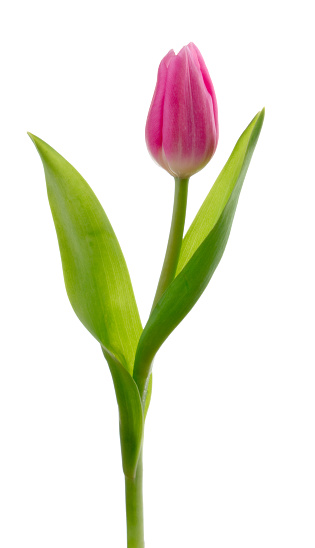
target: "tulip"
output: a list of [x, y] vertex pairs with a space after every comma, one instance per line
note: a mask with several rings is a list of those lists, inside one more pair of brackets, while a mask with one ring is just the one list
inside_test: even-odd
[[162, 60], [159, 67], [157, 81], [146, 124], [146, 141], [149, 152], [157, 163], [177, 179], [186, 179], [203, 168], [209, 161], [216, 150], [218, 139], [218, 113], [215, 92], [207, 68], [199, 50], [194, 44], [192, 43], [182, 48], [176, 56], [172, 49]]

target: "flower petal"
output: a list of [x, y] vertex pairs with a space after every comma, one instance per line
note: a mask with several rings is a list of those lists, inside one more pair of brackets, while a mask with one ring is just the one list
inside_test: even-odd
[[162, 60], [159, 67], [156, 86], [147, 119], [145, 133], [146, 141], [149, 151], [155, 160], [163, 167], [165, 167], [162, 159], [162, 135], [163, 115], [163, 111], [165, 92], [165, 88], [168, 66], [171, 60], [175, 55], [174, 51], [170, 50], [166, 56]]
[[219, 128], [218, 125], [218, 110], [216, 97], [214, 88], [207, 68], [203, 58], [199, 50], [192, 41], [188, 46], [191, 52], [194, 52], [199, 62], [200, 69], [206, 88], [211, 96], [213, 105], [214, 116], [217, 133], [217, 139], [218, 137]]
[[198, 59], [195, 51], [191, 51], [188, 47], [184, 47], [179, 54], [171, 59], [168, 70], [165, 91], [162, 136], [164, 155], [170, 173], [178, 177], [188, 177], [206, 165], [214, 153], [217, 141], [212, 99], [205, 87]]

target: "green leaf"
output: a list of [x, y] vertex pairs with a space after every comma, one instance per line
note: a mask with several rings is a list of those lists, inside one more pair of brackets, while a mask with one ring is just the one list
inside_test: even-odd
[[257, 114], [238, 140], [227, 162], [203, 203], [183, 240], [176, 275], [181, 271], [207, 236], [217, 223], [236, 185], [239, 185], [239, 192], [240, 192], [252, 155], [257, 142], [264, 118], [264, 109]]
[[133, 376], [137, 383], [143, 402], [146, 397], [148, 382], [151, 371], [153, 358], [160, 347], [170, 334], [188, 313], [197, 301], [206, 287], [222, 257], [230, 232], [241, 189], [251, 158], [259, 136], [264, 117], [264, 111], [260, 111], [241, 136], [236, 145], [230, 157], [194, 220], [183, 241], [176, 277], [166, 290], [154, 309], [141, 335], [136, 354]]
[[144, 413], [144, 417], [145, 419], [149, 408], [149, 406], [151, 401], [152, 389], [152, 372], [151, 374], [148, 383], [148, 385], [145, 402]]
[[119, 411], [120, 434], [123, 469], [125, 476], [131, 479], [135, 477], [143, 439], [144, 421], [144, 416], [139, 391], [137, 385], [132, 377], [116, 358], [103, 349], [104, 355], [108, 363], [113, 379]]
[[135, 354], [142, 328], [130, 278], [124, 257], [112, 227], [99, 201], [85, 180], [60, 154], [39, 138], [29, 134], [39, 153], [44, 166], [49, 201], [57, 234], [61, 256], [66, 289], [73, 309], [83, 324], [101, 344], [105, 350], [111, 354], [132, 374]]

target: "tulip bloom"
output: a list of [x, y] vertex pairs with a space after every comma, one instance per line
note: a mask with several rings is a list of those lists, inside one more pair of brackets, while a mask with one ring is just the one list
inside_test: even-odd
[[209, 161], [215, 152], [218, 140], [218, 111], [214, 88], [204, 61], [198, 48], [191, 42], [188, 46], [183, 47], [177, 56], [172, 49], [160, 63], [155, 91], [150, 108], [146, 125], [146, 142], [149, 151], [157, 163], [176, 178], [185, 179], [202, 169]]

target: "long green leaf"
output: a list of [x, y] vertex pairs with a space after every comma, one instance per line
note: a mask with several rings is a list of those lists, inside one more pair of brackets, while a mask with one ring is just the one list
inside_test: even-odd
[[135, 352], [142, 328], [126, 263], [115, 234], [101, 205], [90, 187], [77, 171], [60, 155], [41, 139], [30, 134], [43, 162], [46, 178], [48, 196], [58, 239], [66, 288], [72, 307], [83, 324], [101, 344], [112, 375], [119, 410], [120, 430], [123, 470], [127, 477], [134, 478], [142, 444], [144, 416], [139, 391], [132, 375]]
[[134, 478], [136, 474], [137, 465], [142, 445], [144, 425], [144, 416], [139, 391], [137, 386], [133, 378], [120, 363], [118, 360], [103, 349], [104, 355], [108, 363], [113, 379], [119, 411], [120, 434], [123, 470], [126, 477]]
[[65, 159], [46, 143], [33, 135], [29, 134], [39, 153], [44, 166], [49, 201], [57, 234], [62, 262], [65, 284], [69, 299], [76, 314], [84, 325], [109, 353], [115, 356], [132, 375], [135, 352], [142, 329], [141, 323], [126, 263], [117, 239], [110, 223], [99, 201], [85, 180]]
[[239, 196], [248, 167], [261, 130], [265, 111], [261, 111], [254, 119], [241, 136], [234, 149], [228, 161], [198, 213], [184, 239], [179, 264], [177, 276], [164, 293], [154, 309], [141, 335], [136, 354], [133, 376], [137, 383], [143, 402], [146, 397], [148, 382], [151, 371], [152, 361], [156, 353], [165, 340], [192, 308], [199, 298], [206, 287], [222, 257], [230, 232]]
[[264, 117], [264, 109], [257, 114], [238, 140], [229, 158], [199, 210], [184, 238], [182, 244], [176, 275], [181, 271], [206, 237], [218, 221], [235, 187], [239, 180], [244, 180], [262, 125]]

